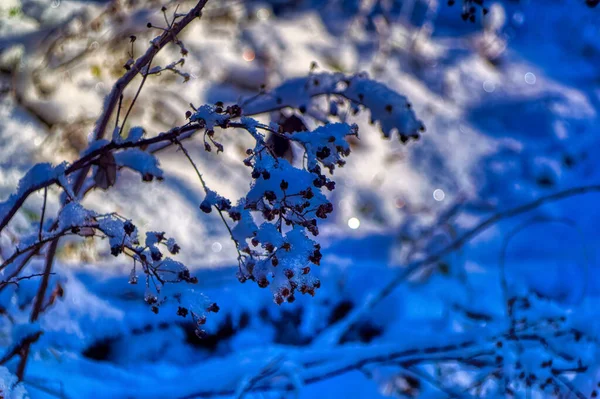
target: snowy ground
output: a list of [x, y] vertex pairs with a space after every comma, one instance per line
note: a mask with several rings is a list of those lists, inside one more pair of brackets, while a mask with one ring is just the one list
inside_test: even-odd
[[[531, 2], [494, 4], [484, 24], [463, 22], [457, 9], [435, 1], [415, 1], [411, 21], [410, 1], [393, 13], [393, 25], [378, 29], [377, 7], [362, 20], [352, 1], [306, 1], [298, 6], [285, 6], [287, 1], [219, 3], [186, 30], [182, 39], [190, 51], [183, 69], [192, 75], [189, 83], [168, 73], [149, 80], [130, 120], [152, 135], [184, 122], [188, 103], [232, 102], [292, 77], [306, 75], [313, 60], [321, 69], [351, 73], [363, 71], [407, 97], [428, 129], [420, 141], [402, 145], [397, 139], [383, 140], [377, 126], [370, 126], [368, 112], [353, 117], [361, 132], [346, 166], [335, 171], [337, 186], [331, 197], [336, 209], [319, 237], [324, 256], [319, 272], [323, 287], [315, 298], [301, 298], [292, 305], [275, 306], [270, 293], [248, 284], [240, 286], [235, 277], [235, 249], [217, 215], [198, 210], [203, 191], [182, 153], [169, 151], [159, 157], [167, 178], [161, 183], [144, 183], [131, 173], [118, 181], [116, 189], [92, 192], [85, 205], [101, 213], [115, 210], [132, 218], [143, 231], [165, 231], [182, 246], [180, 258], [200, 277], [197, 292], [218, 303], [222, 311], [209, 317], [206, 327], [210, 338], [199, 342], [190, 323], [171, 313], [152, 314], [143, 301], [144, 292], [128, 284], [129, 264], [115, 262], [102, 242], [68, 242], [60, 251], [57, 275], [66, 293], [39, 321], [46, 334], [34, 345], [24, 382], [31, 398], [138, 398], [243, 396], [255, 377], [275, 369], [281, 374], [272, 383], [276, 392], [246, 393], [246, 397], [294, 397], [287, 386], [298, 387], [299, 398], [397, 396], [397, 371], [369, 363], [360, 370], [349, 370], [362, 359], [424, 346], [447, 345], [475, 338], [484, 343], [506, 323], [499, 274], [502, 258], [511, 290], [538, 294], [539, 315], [568, 315], [568, 322], [597, 339], [600, 289], [600, 246], [598, 192], [546, 204], [531, 212], [495, 224], [461, 248], [436, 263], [433, 275], [402, 283], [347, 334], [344, 345], [332, 346], [322, 339], [326, 328], [366, 301], [408, 263], [440, 249], [489, 215], [564, 189], [598, 183], [600, 84], [599, 11], [568, 0], [551, 0], [542, 7]], [[160, 6], [105, 13], [106, 2], [10, 0], [0, 6], [0, 200], [14, 191], [19, 179], [34, 162], [72, 160], [84, 148], [103, 101], [127, 59], [129, 35], [136, 34], [135, 55], [142, 53], [150, 36], [145, 22], [161, 23]], [[204, 153], [201, 142], [188, 146], [210, 185], [229, 198], [239, 198], [249, 183], [241, 160], [249, 142], [229, 131], [224, 154]], [[600, 376], [600, 348], [591, 342], [585, 349], [575, 349], [591, 368], [574, 382], [587, 394]], [[3, 293], [3, 300], [28, 304], [37, 289], [35, 279]], [[42, 192], [27, 202], [14, 231], [38, 219]], [[7, 348], [17, 334], [8, 320], [2, 320], [0, 340]], [[164, 65], [179, 58], [176, 47], [162, 53], [156, 63]], [[449, 396], [424, 383], [421, 397]], [[52, 209], [58, 209], [58, 197], [51, 197]]]

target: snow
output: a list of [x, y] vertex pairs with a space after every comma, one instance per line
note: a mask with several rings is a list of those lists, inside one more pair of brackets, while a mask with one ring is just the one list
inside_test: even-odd
[[[527, 214], [498, 222], [423, 272], [402, 283], [373, 308], [364, 305], [406, 266], [439, 250], [490, 215], [562, 189], [597, 182], [598, 114], [596, 12], [578, 3], [552, 2], [542, 7], [529, 2], [491, 4], [489, 17], [482, 25], [462, 22], [460, 2], [451, 9], [444, 1], [424, 12], [427, 1], [404, 2], [387, 10], [385, 2], [268, 2], [241, 4], [220, 20], [219, 7], [205, 11], [219, 22], [195, 22], [181, 37], [190, 53], [180, 70], [190, 73], [187, 84], [168, 71], [149, 78], [122, 135], [124, 142], [135, 142], [189, 121], [204, 123], [225, 147], [220, 154], [204, 152], [200, 134], [184, 142], [206, 183], [205, 189], [181, 152], [174, 149], [155, 154], [137, 148], [114, 153], [118, 165], [165, 180], [144, 183], [132, 173], [121, 173], [114, 189], [93, 192], [59, 212], [59, 190], [49, 190], [45, 230], [57, 219], [61, 228], [89, 224], [94, 217], [108, 240], [72, 239], [62, 244], [49, 290], [60, 284], [65, 292], [39, 319], [45, 333], [32, 348], [24, 385], [12, 387], [14, 397], [190, 397], [220, 392], [223, 397], [276, 397], [272, 392], [243, 392], [253, 385], [292, 389], [279, 397], [390, 397], [406, 382], [403, 376], [443, 373], [452, 391], [462, 393], [479, 376], [501, 367], [507, 375], [518, 374], [517, 361], [540, 381], [554, 376], [542, 363], [552, 356], [555, 367], [574, 368], [580, 359], [589, 369], [575, 377], [564, 376], [588, 396], [596, 388], [599, 371], [597, 194], [592, 193], [548, 203]], [[128, 34], [136, 33], [135, 55], [147, 46], [145, 22], [163, 23], [160, 11], [124, 10], [132, 18], [103, 18], [98, 30], [70, 37], [45, 64], [49, 31], [56, 26], [85, 29], [88, 19], [78, 19], [76, 10], [95, 17], [105, 3], [62, 1], [56, 9], [45, 3], [11, 0], [6, 7], [21, 7], [22, 17], [5, 17], [0, 24], [0, 41], [13, 47], [0, 60], [13, 77], [0, 77], [2, 90], [15, 82], [20, 101], [7, 94], [0, 101], [0, 221], [30, 186], [56, 179], [69, 190], [74, 183], [63, 175], [68, 162], [110, 144], [106, 139], [87, 144], [86, 138], [130, 48]], [[334, 210], [325, 221], [319, 218], [318, 237], [303, 227], [285, 227], [282, 232], [258, 210], [247, 209], [248, 204], [274, 205], [288, 193], [297, 193], [312, 186], [311, 213], [330, 201]], [[166, 280], [189, 270], [198, 284], [169, 284], [147, 294], [167, 300], [155, 315], [144, 302], [147, 288], [143, 268], [124, 256], [112, 257], [106, 246], [133, 244], [137, 236], [145, 238], [145, 252]], [[43, 189], [31, 194], [0, 237], [0, 256], [5, 260], [19, 244], [36, 241]], [[7, 285], [0, 296], [3, 307], [18, 318], [16, 326], [3, 316], [0, 326], [4, 350], [25, 323], [39, 277]], [[294, 159], [275, 159], [265, 151], [242, 166], [248, 147], [257, 153], [268, 136], [264, 128], [279, 130], [279, 109], [288, 116], [295, 107], [309, 130], [289, 134]], [[270, 291], [237, 282], [237, 249], [214, 207], [222, 208], [235, 242], [259, 252], [273, 245], [279, 264], [261, 258], [255, 269], [268, 276]], [[296, 284], [321, 284], [314, 297], [297, 295], [295, 303], [273, 304], [280, 289], [291, 286], [284, 270], [293, 269]], [[252, 132], [219, 128], [228, 117], [216, 111], [216, 101], [232, 103], [240, 99], [244, 116], [239, 122]], [[500, 334], [510, 328], [503, 297], [517, 296], [515, 318], [532, 324], [518, 342]], [[206, 316], [207, 341], [199, 343], [193, 334], [194, 322], [175, 313], [179, 305]], [[366, 309], [339, 345], [333, 321], [362, 307]], [[485, 365], [474, 371], [450, 361], [437, 367], [440, 356], [479, 354]], [[335, 190], [314, 187], [315, 176], [305, 172], [319, 165], [324, 171], [335, 164]], [[403, 367], [376, 359], [394, 354], [409, 362], [424, 356], [436, 365]], [[418, 397], [448, 397], [423, 377]], [[169, 65], [180, 57], [178, 47], [159, 54], [154, 65]], [[15, 360], [0, 368], [3, 384], [14, 386]], [[500, 286], [500, 259], [502, 252], [509, 293]], [[318, 267], [308, 261], [318, 243], [323, 256]], [[468, 347], [424, 353], [423, 348], [441, 348], [468, 342]], [[490, 382], [481, 395], [504, 397]], [[131, 238], [123, 232], [126, 219], [136, 225]], [[31, 273], [42, 271], [42, 256], [31, 263]], [[405, 144], [380, 138], [384, 137], [417, 138]], [[219, 303], [220, 313], [205, 313], [211, 302]], [[392, 21], [387, 32], [379, 30], [387, 17]], [[300, 206], [305, 199], [290, 196], [289, 202]], [[527, 334], [536, 334], [549, 344], [528, 339]], [[271, 204], [264, 196], [268, 191], [276, 196]], [[70, 62], [81, 48], [89, 51]], [[375, 69], [373, 58], [385, 60]], [[300, 271], [310, 264], [308, 276]]]
[[29, 397], [23, 383], [18, 383], [16, 376], [12, 375], [7, 368], [2, 366], [0, 369], [0, 393], [7, 399], [24, 399]]
[[118, 166], [121, 166], [129, 168], [139, 173], [143, 176], [147, 176], [148, 175], [159, 178], [163, 177], [163, 172], [160, 168], [158, 159], [149, 153], [138, 149], [125, 149], [127, 150], [120, 151], [115, 154], [115, 160]]

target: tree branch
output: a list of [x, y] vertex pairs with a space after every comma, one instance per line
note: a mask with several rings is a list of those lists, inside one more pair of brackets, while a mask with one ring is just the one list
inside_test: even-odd
[[545, 196], [531, 202], [493, 215], [466, 232], [457, 239], [439, 251], [421, 260], [413, 262], [400, 270], [386, 285], [365, 301], [363, 305], [352, 311], [346, 318], [324, 330], [314, 342], [318, 344], [325, 342], [332, 344], [337, 344], [342, 336], [354, 326], [362, 316], [389, 295], [402, 282], [415, 272], [440, 260], [445, 256], [460, 248], [467, 242], [499, 221], [513, 217], [533, 210], [546, 203], [557, 201], [574, 196], [595, 192], [600, 192], [600, 185], [588, 185], [569, 189]]
[[[104, 109], [100, 117], [97, 121], [93, 134], [94, 140], [101, 140], [104, 136], [107, 124], [125, 88], [142, 69], [149, 64], [156, 54], [166, 45], [193, 20], [201, 16], [201, 11], [206, 4], [208, 0], [199, 0], [197, 4], [183, 17], [160, 36], [151, 41], [152, 44], [145, 54], [137, 60], [129, 71], [128, 71], [116, 82], [106, 100]], [[43, 278], [36, 296], [30, 319], [32, 323], [37, 320], [42, 309], [55, 254], [58, 246], [59, 239], [58, 238], [51, 242], [47, 255]], [[74, 191], [75, 195], [79, 195], [91, 166], [91, 162], [83, 166], [77, 177], [74, 187]], [[19, 381], [23, 380], [24, 372], [31, 343], [26, 343], [21, 355], [21, 359], [16, 374]], [[0, 231], [4, 226], [0, 224]]]

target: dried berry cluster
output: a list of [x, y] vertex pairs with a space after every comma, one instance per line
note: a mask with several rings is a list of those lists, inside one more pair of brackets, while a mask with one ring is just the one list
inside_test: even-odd
[[[346, 137], [358, 135], [358, 126], [346, 123], [340, 112], [340, 108], [347, 107], [346, 115], [358, 112], [363, 108], [370, 110], [372, 123], [378, 122], [385, 137], [389, 138], [393, 131], [397, 131], [402, 142], [419, 138], [419, 133], [424, 130], [423, 124], [417, 120], [407, 99], [363, 74], [349, 76], [327, 73], [311, 73], [308, 78], [293, 79], [269, 92], [264, 92], [241, 104], [226, 106], [221, 102], [196, 108], [186, 114], [189, 123], [204, 129], [204, 145], [206, 151], [223, 151], [223, 146], [217, 139], [215, 128], [240, 128], [245, 130], [255, 139], [255, 147], [247, 150], [243, 164], [250, 168], [252, 181], [248, 193], [233, 206], [231, 202], [207, 187], [189, 154], [185, 152], [202, 182], [206, 195], [199, 206], [206, 214], [215, 209], [222, 216], [227, 213], [235, 225], [228, 228], [238, 251], [239, 281], [253, 280], [262, 288], [271, 287], [275, 303], [292, 302], [297, 292], [313, 295], [321, 282], [310, 274], [311, 265], [319, 265], [322, 256], [319, 245], [310, 238], [319, 235], [319, 221], [327, 218], [334, 210], [323, 192], [335, 190], [335, 183], [330, 176], [337, 167], [343, 167], [351, 150]], [[309, 132], [301, 118], [302, 113], [308, 115], [318, 106], [312, 98], [324, 94], [331, 98], [330, 115], [338, 117], [344, 123], [327, 123]], [[286, 116], [280, 111], [279, 117], [267, 126], [246, 115], [263, 113], [265, 109], [282, 109], [287, 107], [297, 109], [301, 114]], [[273, 142], [283, 142], [288, 149], [293, 145], [304, 152], [303, 162], [296, 162], [275, 146]]]

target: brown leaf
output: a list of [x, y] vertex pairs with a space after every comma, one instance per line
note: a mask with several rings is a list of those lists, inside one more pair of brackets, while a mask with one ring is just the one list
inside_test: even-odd
[[109, 152], [104, 154], [98, 159], [97, 163], [97, 170], [95, 175], [94, 180], [97, 186], [105, 190], [114, 185], [116, 181], [117, 169], [116, 161], [112, 153]]

